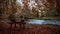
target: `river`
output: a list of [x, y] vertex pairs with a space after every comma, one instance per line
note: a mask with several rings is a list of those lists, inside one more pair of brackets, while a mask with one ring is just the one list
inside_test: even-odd
[[49, 24], [60, 25], [60, 20], [34, 20], [30, 19], [26, 22], [30, 24]]

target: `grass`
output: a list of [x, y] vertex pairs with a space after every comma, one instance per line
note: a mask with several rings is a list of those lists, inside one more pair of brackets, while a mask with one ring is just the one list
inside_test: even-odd
[[40, 20], [59, 20], [60, 18], [60, 17], [43, 17], [39, 18], [35, 17], [33, 18], [27, 18], [29, 19]]

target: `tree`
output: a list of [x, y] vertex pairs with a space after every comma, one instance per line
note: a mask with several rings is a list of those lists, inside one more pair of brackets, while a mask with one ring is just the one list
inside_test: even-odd
[[56, 0], [56, 13], [57, 11], [56, 16], [59, 17], [60, 17], [60, 0]]
[[54, 0], [46, 0], [45, 5], [44, 3], [45, 7], [46, 17], [55, 17], [56, 11], [56, 1]]
[[16, 0], [0, 0], [0, 4], [1, 2], [0, 7], [0, 15], [2, 19], [8, 19], [9, 14], [15, 10], [16, 10], [15, 7], [16, 3], [15, 5]]

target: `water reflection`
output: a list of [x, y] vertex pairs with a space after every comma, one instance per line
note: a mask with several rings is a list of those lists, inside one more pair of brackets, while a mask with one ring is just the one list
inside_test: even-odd
[[60, 25], [60, 20], [28, 20], [28, 23], [31, 24], [51, 24]]

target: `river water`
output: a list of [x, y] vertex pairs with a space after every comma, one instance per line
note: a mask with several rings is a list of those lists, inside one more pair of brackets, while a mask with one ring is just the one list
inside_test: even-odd
[[30, 24], [49, 24], [60, 25], [60, 20], [34, 20], [30, 19], [26, 22]]

